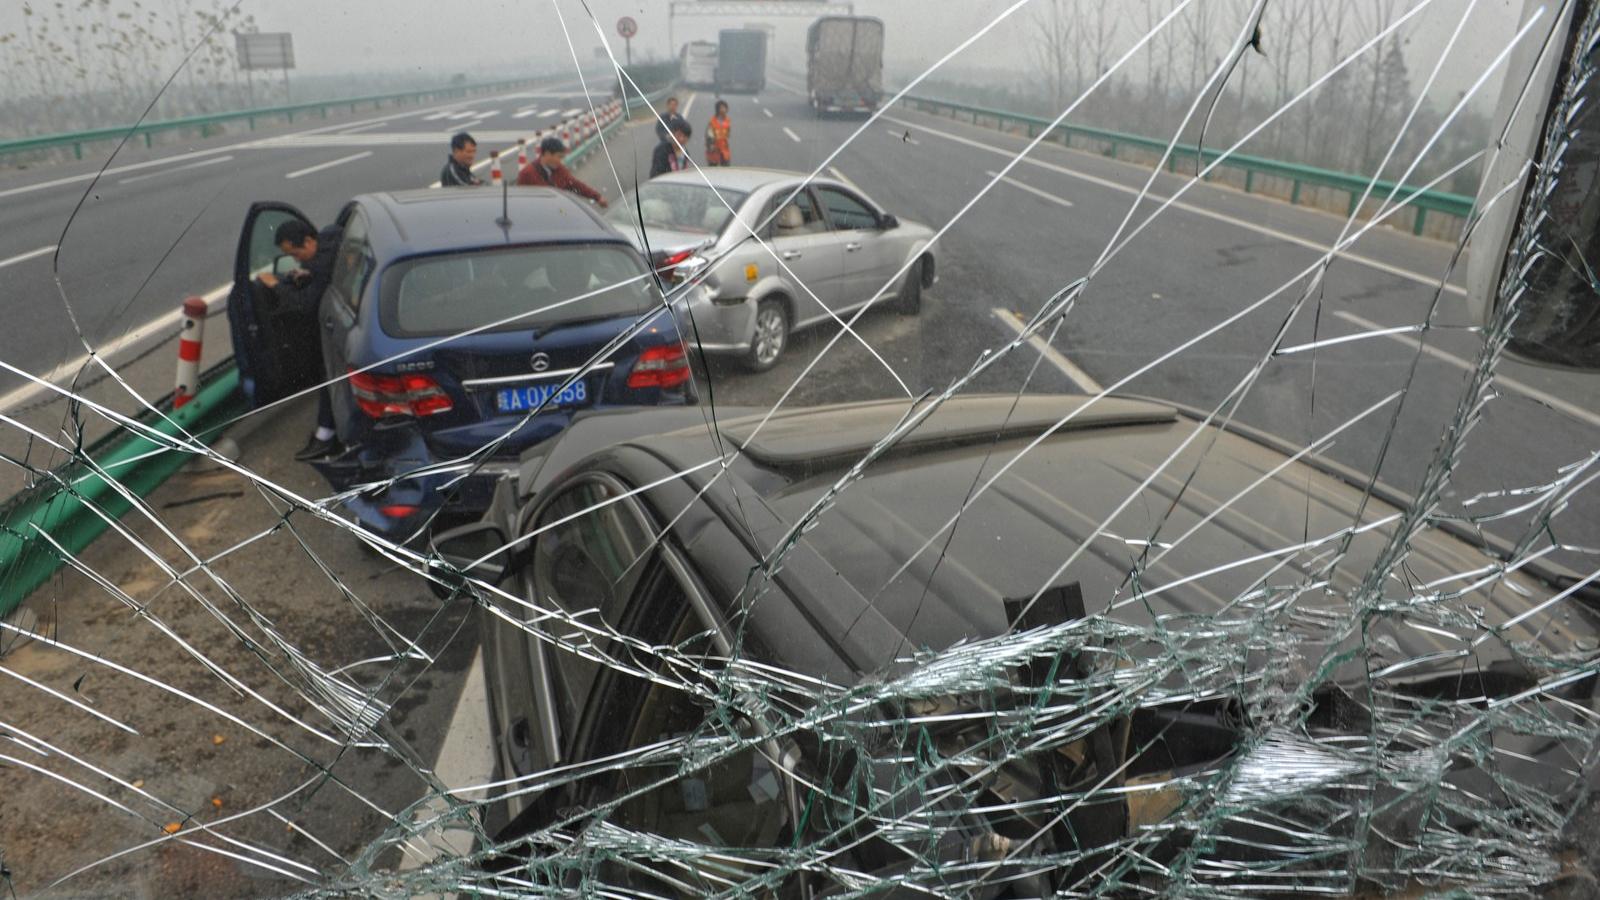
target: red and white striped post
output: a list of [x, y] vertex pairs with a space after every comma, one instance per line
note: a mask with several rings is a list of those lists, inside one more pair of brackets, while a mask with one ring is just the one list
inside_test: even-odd
[[499, 155], [499, 151], [491, 151], [491, 170], [492, 174], [491, 179], [491, 185], [500, 185], [502, 181], [502, 170]]
[[528, 164], [527, 153], [527, 140], [519, 138], [517, 142], [518, 150], [517, 163], [519, 174], [522, 169], [526, 168]]
[[180, 408], [194, 398], [198, 388], [199, 364], [201, 357], [204, 326], [208, 310], [206, 302], [200, 297], [189, 297], [183, 303], [183, 318], [180, 332], [179, 357], [173, 404], [174, 408]]

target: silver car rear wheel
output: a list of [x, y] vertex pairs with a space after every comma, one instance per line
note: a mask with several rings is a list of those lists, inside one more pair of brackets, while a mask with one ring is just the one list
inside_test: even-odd
[[748, 367], [753, 371], [764, 371], [776, 364], [787, 346], [788, 318], [782, 303], [769, 299], [761, 301], [757, 308], [754, 333], [750, 352], [747, 358]]

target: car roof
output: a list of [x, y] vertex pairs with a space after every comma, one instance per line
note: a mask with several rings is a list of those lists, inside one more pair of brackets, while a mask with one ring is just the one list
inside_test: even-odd
[[[504, 191], [491, 188], [418, 189], [361, 195], [354, 200], [369, 212], [371, 227], [370, 240], [379, 259], [391, 259], [412, 254], [470, 250], [509, 245], [554, 242], [627, 242], [592, 210], [587, 202], [567, 192], [543, 187], [512, 187]], [[503, 214], [509, 216], [509, 227], [499, 224]]]
[[[777, 575], [779, 602], [761, 599], [749, 626], [801, 670], [838, 672], [825, 659], [824, 644], [859, 672], [872, 671], [922, 648], [942, 649], [1009, 631], [1005, 600], [1032, 598], [1042, 587], [1078, 584], [1090, 614], [1114, 607], [1115, 619], [1146, 628], [1161, 617], [1215, 616], [1262, 586], [1312, 585], [1293, 598], [1301, 622], [1288, 615], [1282, 625], [1291, 640], [1312, 641], [1317, 629], [1296, 627], [1344, 604], [1383, 552], [1391, 532], [1379, 524], [1400, 510], [1341, 478], [1244, 434], [1203, 424], [1169, 405], [1133, 398], [1062, 395], [982, 395], [951, 399], [826, 503], [826, 512], [795, 546]], [[612, 422], [612, 443], [644, 450], [661, 468], [621, 474], [641, 485], [686, 472], [669, 483], [685, 497], [699, 496], [760, 555], [768, 555], [871, 447], [915, 407], [896, 399], [743, 416], [721, 409], [714, 441], [702, 411], [680, 413], [678, 430], [641, 436], [642, 422], [626, 435]], [[1508, 623], [1545, 589], [1518, 572], [1480, 589], [1452, 578], [1493, 563], [1492, 555], [1452, 534], [1425, 529], [1411, 539], [1406, 571], [1413, 585], [1439, 583], [1465, 590], [1488, 624]], [[722, 601], [738, 608], [750, 601], [751, 561], [681, 533], [702, 576], [722, 587]], [[1372, 652], [1398, 661], [1461, 651], [1467, 640], [1447, 637], [1438, 621], [1418, 629], [1397, 621]], [[1564, 624], [1551, 614], [1519, 623], [1504, 636], [1558, 647], [1594, 626], [1585, 619]], [[1347, 536], [1346, 556], [1324, 585], [1312, 571]], [[799, 608], [820, 641], [786, 639], [794, 624], [781, 610]], [[597, 449], [579, 423], [558, 441]], [[1124, 582], [1141, 554], [1148, 560], [1138, 585]], [[1329, 542], [1296, 554], [1283, 550], [1330, 534]], [[656, 501], [663, 521], [693, 521]], [[740, 446], [727, 469], [704, 464]], [[1471, 651], [1505, 655], [1503, 640]], [[954, 531], [940, 530], [965, 505]], [[1344, 534], [1359, 516], [1365, 531]], [[1383, 590], [1412, 590], [1392, 579]], [[1081, 547], [1070, 568], [1056, 570]]]
[[[785, 184], [804, 179], [808, 173], [778, 169], [754, 167], [707, 167], [699, 170], [689, 169], [663, 174], [650, 181], [664, 183], [676, 183], [711, 184], [717, 187], [749, 193], [771, 185]], [[814, 182], [832, 184], [831, 180], [818, 177]]]

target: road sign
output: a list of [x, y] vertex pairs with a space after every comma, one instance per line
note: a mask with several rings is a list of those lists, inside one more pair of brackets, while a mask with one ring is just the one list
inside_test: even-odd
[[292, 35], [288, 33], [236, 33], [236, 54], [240, 70], [285, 70], [295, 68]]
[[617, 31], [620, 36], [626, 39], [630, 39], [637, 34], [637, 23], [632, 17], [624, 16], [617, 21]]

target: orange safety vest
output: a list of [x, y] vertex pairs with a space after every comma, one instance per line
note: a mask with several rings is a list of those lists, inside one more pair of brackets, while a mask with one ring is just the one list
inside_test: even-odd
[[713, 116], [709, 121], [706, 134], [706, 155], [707, 163], [713, 165], [725, 165], [731, 163], [731, 152], [729, 146], [729, 139], [731, 132], [731, 123], [726, 116]]

